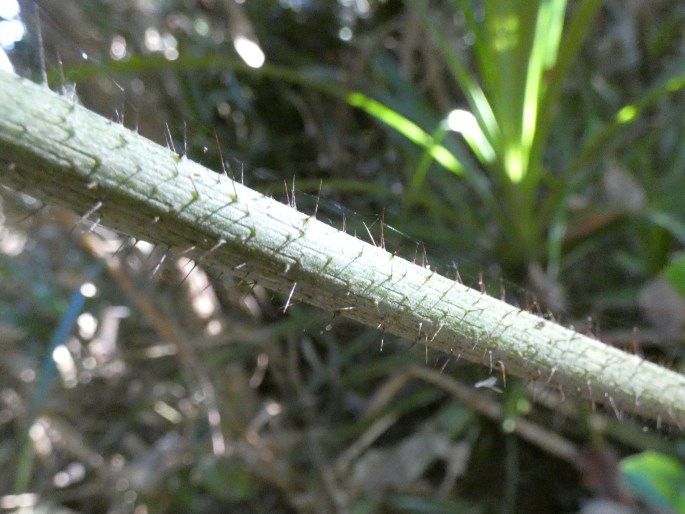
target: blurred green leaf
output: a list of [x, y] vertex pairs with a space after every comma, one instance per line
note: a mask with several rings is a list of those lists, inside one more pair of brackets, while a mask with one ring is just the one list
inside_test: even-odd
[[238, 458], [221, 458], [211, 455], [203, 457], [199, 462], [198, 467], [203, 484], [211, 493], [222, 500], [235, 502], [248, 500], [255, 493], [255, 479], [244, 461]]
[[[407, 0], [407, 4], [418, 16], [427, 32], [433, 39], [449, 70], [464, 94], [482, 130], [487, 136], [491, 143], [499, 140], [499, 128], [495, 115], [488, 99], [478, 83], [477, 77], [470, 71], [459, 55], [452, 48], [445, 35], [431, 18], [424, 4], [415, 0]], [[463, 5], [464, 10], [467, 20], [472, 18], [472, 12], [469, 5]]]
[[424, 148], [435, 160], [447, 169], [457, 174], [463, 174], [463, 166], [452, 153], [443, 146], [436, 143], [432, 136], [422, 129], [417, 124], [381, 103], [359, 92], [348, 93], [346, 99], [349, 105], [359, 108], [388, 125], [417, 145]]
[[627, 485], [644, 501], [652, 506], [668, 507], [679, 513], [685, 513], [685, 472], [682, 466], [676, 459], [660, 453], [648, 451], [640, 454], [628, 457], [621, 461], [620, 468], [622, 475]]
[[681, 254], [675, 259], [662, 271], [662, 275], [679, 294], [685, 299], [685, 254]]

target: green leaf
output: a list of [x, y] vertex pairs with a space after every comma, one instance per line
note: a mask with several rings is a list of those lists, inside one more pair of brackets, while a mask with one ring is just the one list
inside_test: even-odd
[[[548, 66], [544, 76], [546, 86], [538, 110], [538, 117], [535, 137], [531, 149], [530, 161], [533, 165], [531, 171], [535, 173], [540, 171], [534, 167], [541, 161], [548, 135], [555, 112], [554, 106], [558, 103], [563, 91], [569, 72], [579, 53], [594, 19], [597, 11], [602, 4], [602, 0], [583, 0], [574, 5], [566, 27], [561, 36], [553, 66]], [[540, 177], [533, 176], [534, 183]]]
[[642, 500], [651, 505], [656, 506], [668, 507], [679, 513], [685, 513], [685, 473], [681, 464], [675, 459], [660, 453], [649, 451], [623, 459], [620, 464], [621, 473], [626, 483]]
[[549, 112], [540, 113], [540, 105], [546, 91], [545, 74], [556, 65], [559, 46], [563, 29], [566, 6], [566, 0], [546, 0], [539, 5], [537, 19], [535, 23], [535, 34], [533, 44], [529, 51], [521, 118], [521, 135], [519, 143], [521, 147], [520, 175], [511, 177], [514, 182], [522, 180], [530, 165], [530, 156], [539, 125], [539, 119], [541, 115], [549, 115]]
[[446, 36], [430, 16], [428, 10], [423, 3], [416, 0], [406, 0], [408, 6], [416, 13], [425, 29], [436, 45], [449, 70], [465, 96], [473, 114], [477, 120], [478, 124], [492, 146], [497, 150], [500, 137], [500, 129], [492, 108], [486, 95], [479, 85], [477, 77], [472, 73], [461, 59], [458, 53], [453, 50]]
[[447, 148], [436, 143], [433, 137], [416, 124], [392, 109], [360, 92], [352, 92], [345, 97], [349, 105], [359, 108], [388, 125], [417, 145], [422, 147], [442, 166], [456, 174], [462, 175], [464, 171], [463, 165], [458, 160]]
[[679, 294], [685, 299], [685, 254], [681, 254], [662, 270], [662, 275]]
[[685, 244], [685, 224], [681, 221], [667, 212], [661, 211], [648, 212], [648, 217], [649, 221], [669, 232], [674, 238], [678, 239], [681, 243]]

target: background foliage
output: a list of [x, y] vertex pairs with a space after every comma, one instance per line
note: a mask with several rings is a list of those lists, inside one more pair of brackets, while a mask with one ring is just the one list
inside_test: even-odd
[[[684, 267], [679, 253], [685, 240], [683, 154], [683, 8], [666, 1], [362, 1], [162, 0], [134, 2], [48, 0], [21, 3], [28, 34], [9, 52], [17, 71], [40, 81], [41, 57], [35, 13], [40, 12], [47, 77], [51, 88], [75, 95], [86, 106], [219, 171], [223, 166], [246, 183], [306, 210], [401, 254], [530, 309], [550, 310], [557, 319], [673, 366], [681, 367]], [[629, 512], [649, 506], [650, 497], [628, 487], [640, 473], [654, 481], [637, 459], [618, 467], [619, 458], [648, 448], [680, 457], [679, 432], [660, 431], [557, 391], [546, 391], [466, 365], [300, 305], [289, 306], [260, 287], [210, 275], [178, 255], [94, 227], [95, 212], [80, 219], [39, 206], [20, 195], [2, 191], [0, 338], [4, 345], [0, 419], [0, 503], [10, 507], [24, 502], [82, 512], [503, 512], [597, 512], [608, 503]], [[248, 67], [231, 44], [239, 36], [258, 41], [267, 61], [259, 70]], [[94, 284], [94, 297], [83, 298], [83, 282]], [[630, 482], [621, 481], [620, 469], [631, 471]]]

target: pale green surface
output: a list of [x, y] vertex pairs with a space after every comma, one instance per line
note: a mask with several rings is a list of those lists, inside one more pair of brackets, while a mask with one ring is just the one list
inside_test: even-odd
[[612, 406], [618, 414], [626, 410], [678, 425], [685, 425], [685, 377], [491, 298], [339, 231], [170, 152], [127, 129], [90, 112], [40, 86], [0, 72], [0, 183], [85, 214], [101, 201], [97, 214], [102, 223], [138, 238], [184, 250], [195, 247], [190, 253], [207, 265], [230, 271], [288, 295], [295, 285], [294, 298], [435, 348], [487, 366], [499, 374], [501, 366], [510, 374], [561, 385], [566, 395], [579, 394]]

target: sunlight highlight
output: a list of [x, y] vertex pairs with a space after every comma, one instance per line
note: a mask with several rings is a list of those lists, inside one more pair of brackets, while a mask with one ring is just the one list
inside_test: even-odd
[[9, 50], [13, 49], [15, 43], [22, 40], [26, 32], [24, 24], [19, 20], [13, 19], [11, 20], [6, 20], [0, 21], [0, 46]]
[[76, 364], [70, 351], [64, 344], [60, 344], [52, 351], [52, 358], [58, 371], [64, 387], [67, 388], [72, 388], [78, 385]]
[[20, 8], [19, 3], [15, 0], [5, 0], [2, 2], [0, 2], [0, 17], [7, 19], [14, 18], [18, 16], [20, 12]]
[[447, 121], [447, 127], [451, 130], [461, 134], [474, 152], [482, 162], [492, 162], [495, 158], [495, 152], [487, 138], [481, 129], [476, 118], [471, 112], [461, 109], [455, 109], [448, 114]]
[[621, 124], [630, 122], [636, 117], [637, 113], [637, 108], [633, 105], [627, 105], [618, 111], [616, 116], [616, 120]]
[[258, 44], [254, 41], [243, 36], [236, 36], [234, 39], [233, 44], [236, 51], [247, 65], [253, 68], [261, 68], [265, 61], [265, 55]]
[[524, 176], [523, 153], [519, 145], [513, 145], [506, 149], [504, 161], [505, 169], [508, 176], [512, 183], [520, 183]]

